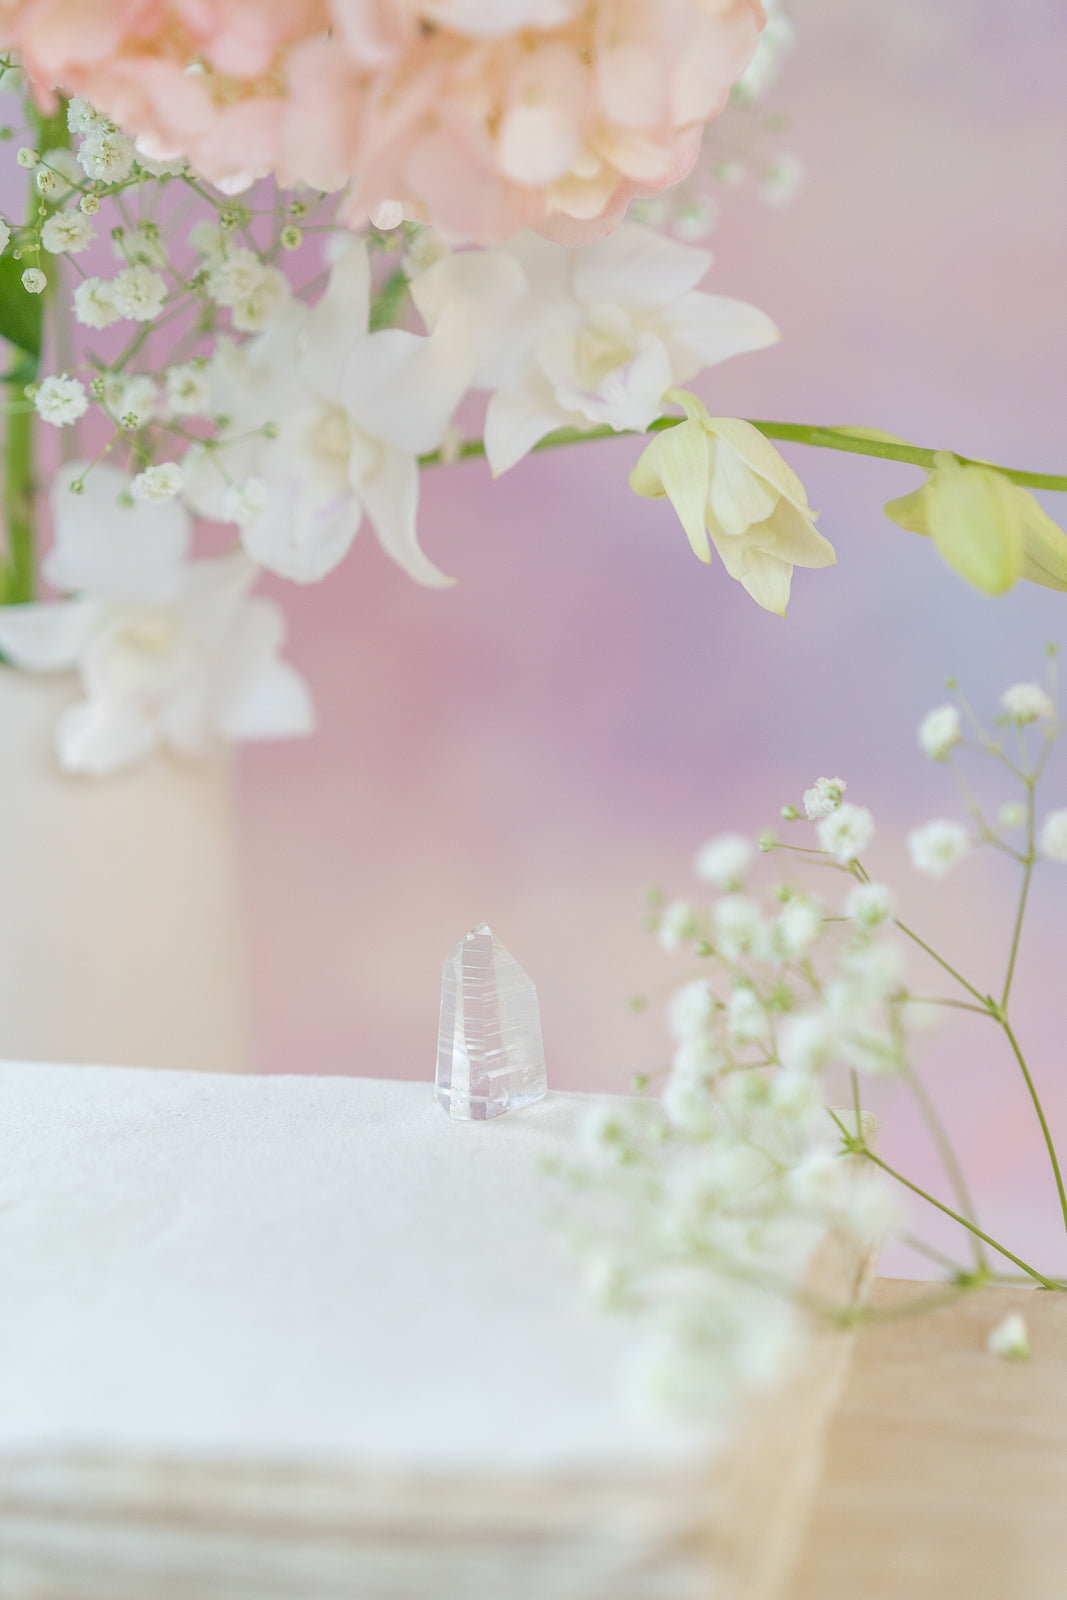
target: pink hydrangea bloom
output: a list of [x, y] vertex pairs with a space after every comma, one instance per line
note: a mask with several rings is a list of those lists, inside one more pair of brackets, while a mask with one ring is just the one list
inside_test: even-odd
[[651, 195], [681, 178], [695, 159], [703, 124], [718, 114], [752, 54], [765, 16], [758, 0], [234, 0], [0, 0], [0, 46], [16, 49], [39, 92], [77, 93], [136, 136], [151, 156], [185, 155], [203, 176], [232, 190], [272, 170], [285, 182], [334, 189], [350, 186], [343, 213], [352, 224], [399, 212], [431, 221], [451, 238], [492, 244], [527, 226], [570, 244], [605, 233], [635, 195]]

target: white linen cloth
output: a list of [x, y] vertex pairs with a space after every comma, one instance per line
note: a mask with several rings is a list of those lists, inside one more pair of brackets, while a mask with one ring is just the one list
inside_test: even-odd
[[567, 1194], [541, 1171], [542, 1158], [570, 1154], [587, 1097], [562, 1093], [488, 1123], [452, 1123], [435, 1103], [431, 1084], [332, 1077], [230, 1077], [122, 1068], [0, 1064], [0, 1600], [410, 1600], [685, 1600], [710, 1593], [706, 1552], [698, 1547], [708, 1505], [703, 1443], [626, 1404], [623, 1379], [634, 1329], [583, 1304], [576, 1267], [546, 1216]]

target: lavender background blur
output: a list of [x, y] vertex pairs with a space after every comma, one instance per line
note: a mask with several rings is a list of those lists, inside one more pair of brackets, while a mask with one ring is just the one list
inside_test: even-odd
[[[667, 986], [686, 970], [640, 930], [640, 890], [652, 880], [685, 895], [694, 846], [719, 829], [758, 830], [820, 773], [840, 773], [880, 822], [870, 864], [902, 889], [910, 916], [985, 987], [1001, 975], [1014, 888], [1009, 862], [980, 856], [940, 888], [909, 869], [902, 837], [914, 823], [959, 810], [946, 774], [919, 756], [913, 730], [953, 671], [983, 709], [1006, 684], [1039, 674], [1044, 639], [1067, 641], [1066, 597], [1026, 586], [995, 602], [968, 590], [941, 566], [930, 545], [888, 524], [880, 505], [918, 482], [913, 469], [787, 447], [840, 559], [829, 573], [798, 573], [788, 622], [763, 613], [719, 569], [699, 567], [667, 507], [633, 498], [625, 480], [638, 446], [625, 440], [532, 459], [496, 485], [480, 463], [426, 475], [421, 530], [430, 555], [461, 581], [445, 594], [415, 588], [363, 536], [343, 568], [319, 589], [285, 589], [293, 657], [314, 685], [322, 724], [315, 740], [242, 755], [241, 797], [259, 1064], [263, 1070], [423, 1077], [432, 1074], [441, 959], [470, 925], [487, 918], [536, 979], [553, 1086], [624, 1091], [632, 1072], [660, 1066], [666, 1055], [659, 1013], [631, 1016], [628, 996]], [[1043, 470], [1063, 470], [1064, 260], [1062, 55], [1067, 19], [1054, 0], [1030, 0], [1009, 14], [998, 0], [797, 0], [798, 50], [777, 93], [809, 179], [791, 208], [770, 211], [744, 190], [729, 201], [711, 243], [717, 259], [708, 287], [754, 301], [780, 322], [781, 346], [717, 369], [701, 387], [714, 413], [878, 425], [920, 442]], [[993, 1226], [1066, 1264], [1057, 1240], [1054, 1195], [1022, 1087], [992, 1027], [968, 1017], [923, 1043], [930, 1087], [957, 1129]], [[1062, 1048], [1067, 872], [1050, 866], [1039, 877], [1018, 989], [1020, 1027], [1056, 1123], [1067, 1131]], [[889, 1101], [882, 1147], [940, 1190], [935, 1160], [908, 1107]], [[1067, 802], [1063, 763], [1048, 782], [1048, 805]], [[915, 1258], [893, 1254], [891, 1269], [919, 1271]]]

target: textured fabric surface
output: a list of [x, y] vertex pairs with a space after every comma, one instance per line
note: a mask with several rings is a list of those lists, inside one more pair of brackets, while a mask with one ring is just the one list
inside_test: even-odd
[[584, 1306], [578, 1271], [546, 1215], [567, 1193], [540, 1171], [542, 1158], [569, 1150], [587, 1097], [566, 1093], [485, 1124], [453, 1123], [435, 1103], [431, 1084], [335, 1078], [252, 1078], [35, 1064], [0, 1066], [0, 1449], [123, 1449], [220, 1457], [248, 1456], [421, 1468], [441, 1464], [573, 1465], [598, 1460], [633, 1461], [680, 1445], [663, 1423], [620, 1402], [631, 1329]]

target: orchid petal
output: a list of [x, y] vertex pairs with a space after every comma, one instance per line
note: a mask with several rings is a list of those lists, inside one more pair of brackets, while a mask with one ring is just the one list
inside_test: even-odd
[[300, 360], [300, 374], [316, 393], [336, 403], [342, 390], [345, 372], [355, 343], [367, 334], [370, 310], [371, 276], [368, 252], [364, 241], [358, 241], [350, 246], [333, 266], [326, 291], [308, 314], [304, 348]]
[[437, 449], [452, 414], [467, 387], [467, 360], [457, 360], [452, 326], [446, 317], [437, 333], [427, 338], [399, 329], [384, 330], [361, 340], [348, 361], [341, 389], [342, 400], [353, 425], [364, 434], [414, 456]]
[[681, 298], [661, 316], [660, 331], [675, 355], [675, 382], [684, 382], [703, 367], [715, 365], [734, 356], [768, 347], [780, 340], [780, 332], [770, 317], [756, 307], [729, 297], [694, 292]]
[[547, 384], [535, 380], [526, 386], [500, 390], [492, 395], [487, 406], [484, 431], [484, 441], [487, 458], [494, 478], [515, 465], [543, 438], [573, 420], [558, 402]]
[[[144, 603], [163, 601], [172, 595], [192, 538], [189, 516], [178, 502], [126, 505], [119, 501], [128, 480], [117, 469], [101, 464], [89, 470], [83, 462], [64, 464], [55, 475], [51, 496], [55, 530], [55, 546], [41, 567], [44, 575], [56, 588], [68, 592], [85, 591], [97, 597]], [[75, 480], [84, 482], [82, 493], [72, 494], [70, 486]]]
[[157, 736], [151, 719], [138, 709], [111, 699], [94, 697], [68, 707], [60, 717], [56, 732], [56, 748], [60, 763], [67, 771], [98, 777], [111, 775], [144, 759], [156, 748]]
[[753, 473], [767, 481], [779, 493], [801, 508], [807, 508], [807, 499], [802, 483], [771, 443], [749, 422], [735, 418], [708, 417], [706, 424], [709, 430], [726, 443]]
[[362, 515], [359, 502], [346, 486], [326, 495], [315, 495], [315, 483], [296, 465], [276, 461], [276, 474], [267, 480], [269, 495], [265, 510], [242, 527], [241, 536], [245, 550], [265, 568], [298, 583], [319, 582], [344, 559], [358, 531]]
[[705, 520], [708, 499], [711, 457], [708, 435], [699, 423], [687, 420], [663, 431], [647, 448], [630, 475], [630, 486], [640, 495], [648, 497], [668, 496], [697, 556], [706, 563], [711, 559]]
[[221, 681], [217, 692], [216, 727], [227, 737], [245, 739], [274, 739], [307, 734], [314, 730], [315, 715], [310, 693], [299, 673], [277, 657], [286, 633], [281, 609], [266, 599], [259, 598], [248, 601], [229, 637], [220, 670]]
[[26, 604], [0, 607], [0, 650], [16, 667], [39, 672], [61, 672], [75, 667], [98, 621], [101, 609], [90, 599], [66, 602]]
[[644, 311], [659, 311], [696, 287], [711, 267], [712, 257], [707, 251], [680, 244], [655, 230], [636, 223], [626, 222], [603, 240], [579, 251], [574, 271], [574, 290], [584, 303], [613, 302]]
[[762, 522], [771, 516], [780, 500], [780, 495], [765, 479], [755, 474], [725, 441], [713, 435], [714, 465], [708, 501], [709, 515], [728, 537], [742, 536], [751, 526]]
[[789, 599], [793, 567], [791, 563], [760, 550], [750, 549], [745, 571], [738, 578], [744, 588], [762, 608], [784, 617]]
[[383, 549], [415, 581], [434, 587], [449, 586], [455, 581], [441, 572], [423, 552], [418, 542], [416, 523], [419, 492], [419, 469], [414, 455], [381, 445], [374, 462], [360, 479], [359, 491]]
[[[464, 362], [464, 385], [493, 386], [494, 368], [499, 361], [501, 339], [514, 340], [517, 310], [527, 289], [527, 277], [521, 265], [510, 253], [472, 251], [450, 254], [413, 279], [410, 286], [412, 297], [432, 336], [442, 332], [449, 341], [457, 363]], [[488, 360], [488, 377], [480, 368]]]

